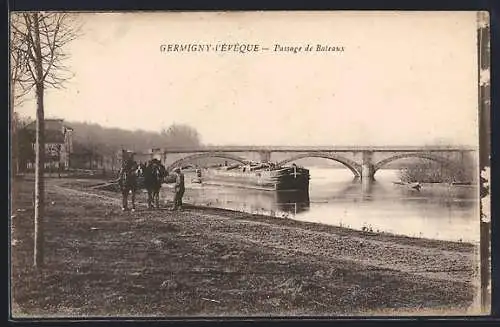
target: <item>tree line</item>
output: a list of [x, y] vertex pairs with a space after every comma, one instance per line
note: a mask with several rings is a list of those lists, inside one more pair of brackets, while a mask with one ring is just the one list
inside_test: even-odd
[[448, 163], [432, 161], [432, 160], [416, 158], [410, 162], [405, 163], [405, 166], [399, 169], [399, 179], [403, 182], [407, 182], [411, 183], [415, 182], [426, 183], [474, 183], [478, 180], [477, 171], [478, 161], [472, 153], [462, 153], [460, 160], [451, 155], [441, 153], [436, 155], [449, 161]]
[[121, 149], [127, 149], [139, 152], [154, 148], [181, 147], [192, 147], [201, 146], [201, 140], [199, 134], [196, 129], [188, 125], [180, 124], [173, 124], [159, 132], [140, 130], [133, 131], [117, 128], [108, 128], [95, 123], [67, 122], [67, 126], [73, 128], [73, 140], [75, 147], [91, 148], [103, 155], [115, 153]]
[[[80, 122], [75, 122], [70, 121], [63, 123], [68, 127], [73, 128], [73, 152], [77, 154], [80, 153], [92, 153], [102, 156], [111, 156], [115, 155], [122, 149], [126, 149], [139, 152], [143, 152], [149, 149], [156, 148], [181, 147], [196, 147], [202, 145], [200, 136], [196, 129], [188, 125], [182, 124], [173, 124], [165, 128], [158, 132], [153, 131], [137, 130], [133, 131], [124, 129], [104, 127], [96, 123]], [[15, 126], [12, 133], [13, 151], [14, 156], [24, 161], [23, 159], [33, 160], [35, 155], [32, 145], [32, 139], [24, 128], [33, 121], [28, 117], [23, 117], [16, 113], [14, 113], [12, 121]]]

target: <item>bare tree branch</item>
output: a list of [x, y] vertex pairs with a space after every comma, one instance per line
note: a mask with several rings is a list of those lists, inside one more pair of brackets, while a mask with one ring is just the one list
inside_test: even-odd
[[[21, 101], [33, 88], [38, 81], [48, 87], [60, 89], [65, 87], [65, 82], [75, 76], [67, 66], [66, 62], [70, 57], [67, 50], [67, 45], [81, 35], [81, 24], [75, 19], [76, 15], [68, 13], [42, 12], [38, 13], [12, 13], [11, 18], [11, 71], [12, 95], [17, 101]], [[42, 75], [38, 77], [35, 67], [37, 61], [41, 62], [42, 70]], [[38, 25], [39, 43], [36, 42], [33, 34], [35, 25]], [[39, 51], [39, 57], [35, 52]]]

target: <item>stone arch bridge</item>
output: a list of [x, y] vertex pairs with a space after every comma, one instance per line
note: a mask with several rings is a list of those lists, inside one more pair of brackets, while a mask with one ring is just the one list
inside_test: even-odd
[[373, 180], [377, 171], [391, 162], [406, 158], [422, 158], [438, 162], [451, 169], [459, 165], [466, 153], [471, 153], [477, 157], [479, 149], [472, 147], [442, 146], [426, 147], [413, 147], [409, 146], [395, 147], [366, 147], [352, 146], [338, 147], [334, 146], [328, 147], [321, 147], [247, 146], [217, 146], [219, 147], [184, 148], [154, 149], [140, 153], [135, 153], [136, 160], [141, 161], [157, 158], [170, 170], [176, 167], [190, 163], [203, 158], [221, 158], [229, 161], [242, 163], [253, 162], [272, 162], [282, 165], [304, 158], [322, 158], [335, 161], [343, 165], [352, 172], [355, 178]]

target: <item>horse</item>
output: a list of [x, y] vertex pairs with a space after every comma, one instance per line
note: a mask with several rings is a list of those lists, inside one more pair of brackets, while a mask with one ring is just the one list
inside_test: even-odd
[[154, 205], [158, 210], [159, 206], [159, 195], [162, 183], [163, 183], [167, 174], [165, 167], [157, 160], [153, 159], [148, 164], [145, 168], [144, 173], [144, 187], [148, 193], [148, 208], [152, 209]]
[[121, 169], [119, 179], [118, 181], [122, 195], [122, 211], [128, 210], [128, 198], [129, 192], [131, 195], [132, 211], [135, 211], [135, 193], [137, 190], [137, 181], [138, 171], [140, 168], [135, 161], [131, 161]]

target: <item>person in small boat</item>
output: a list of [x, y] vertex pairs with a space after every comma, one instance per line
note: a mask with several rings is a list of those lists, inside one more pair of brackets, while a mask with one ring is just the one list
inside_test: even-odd
[[182, 210], [182, 198], [184, 194], [185, 190], [184, 176], [179, 167], [178, 167], [174, 169], [174, 173], [176, 174], [176, 179], [174, 189], [175, 194], [174, 197], [174, 206], [172, 210]]
[[412, 185], [412, 188], [418, 191], [420, 191], [421, 187], [422, 188], [421, 184], [417, 182], [416, 184]]

